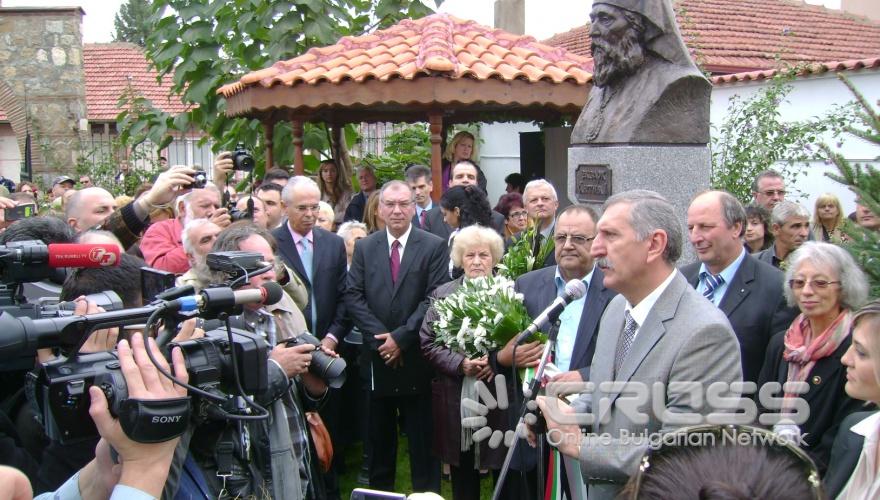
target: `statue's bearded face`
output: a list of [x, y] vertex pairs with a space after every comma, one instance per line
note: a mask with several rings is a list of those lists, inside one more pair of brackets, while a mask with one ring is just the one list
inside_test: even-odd
[[638, 14], [630, 13], [611, 5], [600, 3], [595, 3], [590, 16], [591, 51], [594, 62], [594, 84], [599, 87], [603, 87], [636, 72], [645, 60], [645, 51], [642, 37], [644, 30], [643, 22]]

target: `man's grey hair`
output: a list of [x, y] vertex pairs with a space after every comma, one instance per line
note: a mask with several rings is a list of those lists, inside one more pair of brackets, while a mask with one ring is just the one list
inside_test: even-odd
[[195, 247], [195, 243], [190, 236], [190, 231], [201, 227], [208, 224], [214, 224], [209, 219], [203, 218], [189, 220], [182, 229], [181, 239], [183, 248], [185, 253], [196, 255]]
[[771, 169], [760, 172], [753, 181], [751, 188], [753, 193], [758, 193], [758, 186], [761, 180], [767, 178], [780, 179], [784, 181], [784, 179], [781, 174], [774, 170]]
[[370, 234], [366, 224], [362, 222], [352, 220], [344, 223], [339, 227], [337, 231], [337, 235], [347, 242], [352, 238], [352, 233], [355, 229], [359, 229], [363, 230], [365, 234]]
[[603, 205], [603, 212], [613, 205], [620, 204], [630, 205], [630, 224], [635, 232], [638, 241], [643, 241], [651, 235], [655, 230], [661, 230], [666, 233], [667, 241], [663, 254], [664, 261], [672, 265], [681, 257], [683, 234], [681, 223], [675, 212], [673, 205], [665, 198], [656, 192], [648, 190], [631, 190], [611, 196]]
[[76, 243], [89, 244], [104, 244], [108, 240], [112, 241], [124, 250], [124, 247], [116, 235], [109, 231], [98, 229], [91, 229], [77, 235], [75, 239]]
[[356, 175], [360, 173], [361, 171], [366, 170], [370, 171], [375, 177], [375, 170], [371, 165], [365, 164], [361, 164], [356, 167], [355, 171]]
[[[840, 281], [840, 293], [839, 300], [842, 307], [854, 310], [860, 307], [867, 300], [869, 288], [866, 276], [855, 261], [849, 252], [836, 245], [824, 242], [808, 241], [803, 244], [792, 254], [785, 277], [784, 293], [789, 306], [796, 306], [796, 302], [789, 282], [797, 273], [800, 267], [804, 262], [808, 262], [816, 268], [829, 270], [836, 275], [836, 281]], [[829, 276], [833, 281], [835, 276]]]
[[771, 213], [771, 224], [777, 224], [781, 226], [785, 224], [790, 219], [794, 217], [802, 217], [809, 220], [810, 214], [808, 210], [798, 203], [792, 201], [784, 200], [776, 204]]
[[222, 191], [217, 186], [212, 183], [207, 183], [204, 188], [194, 189], [187, 193], [178, 197], [174, 204], [175, 215], [180, 216], [179, 212], [181, 203], [183, 204], [184, 214], [186, 214], [189, 209], [194, 194], [202, 193], [206, 190], [210, 190], [220, 195], [221, 202], [222, 204]]
[[391, 188], [396, 187], [401, 187], [405, 189], [410, 192], [410, 197], [411, 201], [415, 201], [415, 195], [414, 193], [407, 183], [399, 180], [392, 180], [385, 183], [380, 190], [379, 199], [380, 202], [384, 201], [384, 195], [385, 191]]
[[405, 172], [405, 177], [407, 182], [416, 183], [420, 178], [424, 177], [428, 183], [432, 183], [432, 172], [430, 168], [424, 165], [416, 164], [408, 167]]
[[281, 196], [283, 202], [289, 204], [294, 203], [293, 196], [293, 192], [297, 187], [302, 186], [317, 192], [320, 198], [320, 188], [314, 180], [305, 176], [294, 176], [289, 178], [287, 185], [283, 188]]
[[523, 192], [523, 198], [525, 202], [527, 202], [528, 192], [532, 189], [543, 187], [549, 188], [550, 191], [554, 200], [558, 202], [558, 196], [554, 186], [551, 183], [544, 179], [534, 179], [536, 180], [529, 181], [526, 185]]

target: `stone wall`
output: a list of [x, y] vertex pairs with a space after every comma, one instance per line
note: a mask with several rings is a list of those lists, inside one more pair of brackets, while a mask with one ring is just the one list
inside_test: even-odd
[[[85, 87], [83, 66], [82, 25], [82, 8], [0, 8], [0, 106], [6, 113], [18, 140], [19, 148], [23, 153], [26, 126], [31, 130], [34, 177], [46, 180], [59, 173], [72, 173], [83, 134], [80, 130], [80, 121], [86, 119]], [[1, 174], [14, 179], [18, 178], [18, 171]]]

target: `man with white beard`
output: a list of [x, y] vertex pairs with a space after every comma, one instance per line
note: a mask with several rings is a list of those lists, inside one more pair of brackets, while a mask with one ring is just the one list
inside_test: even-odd
[[178, 200], [178, 217], [153, 224], [147, 229], [140, 243], [140, 248], [148, 265], [154, 268], [179, 274], [183, 274], [190, 269], [190, 264], [183, 247], [182, 240], [182, 232], [184, 227], [189, 221], [202, 218], [207, 219], [222, 228], [230, 225], [231, 220], [225, 208], [221, 208], [221, 197], [219, 191], [212, 185], [202, 189], [195, 189]]
[[709, 97], [711, 85], [694, 64], [680, 36], [669, 0], [596, 0], [590, 14], [591, 53], [594, 61], [593, 89], [572, 133], [571, 144], [598, 143], [679, 143], [706, 144], [709, 138]]

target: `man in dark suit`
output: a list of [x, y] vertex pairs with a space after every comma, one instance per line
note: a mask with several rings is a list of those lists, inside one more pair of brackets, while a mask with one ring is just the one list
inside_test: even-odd
[[420, 351], [419, 330], [428, 307], [427, 296], [446, 280], [448, 260], [445, 241], [429, 233], [413, 227], [411, 221], [415, 210], [413, 193], [406, 183], [392, 180], [381, 189], [378, 214], [386, 221], [386, 230], [374, 233], [356, 243], [348, 280], [345, 302], [350, 317], [363, 334], [364, 348], [362, 360], [369, 370], [369, 377], [366, 381], [369, 391], [368, 434], [372, 451], [369, 462], [370, 488], [393, 491], [396, 471], [398, 411], [402, 417], [408, 440], [413, 490], [439, 492], [440, 484], [439, 462], [431, 453], [432, 432], [431, 417], [430, 368]]
[[[348, 329], [345, 319], [344, 294], [347, 271], [347, 261], [344, 241], [338, 236], [316, 226], [320, 196], [319, 186], [306, 176], [291, 177], [282, 192], [282, 204], [289, 220], [272, 232], [278, 244], [278, 251], [286, 266], [290, 268], [306, 286], [308, 294], [308, 302], [303, 311], [307, 327], [329, 349], [336, 350]], [[333, 389], [320, 412], [334, 440], [334, 447], [341, 454], [342, 442], [337, 439], [341, 434], [341, 389]], [[337, 464], [324, 477], [325, 486], [329, 498], [339, 498]]]
[[[537, 397], [546, 420], [548, 432], [561, 453], [579, 460], [590, 500], [614, 499], [625, 484], [638, 470], [641, 459], [648, 450], [650, 439], [686, 424], [676, 415], [684, 413], [704, 421], [707, 415], [716, 411], [712, 406], [704, 404], [704, 397], [689, 390], [694, 383], [703, 388], [719, 383], [731, 385], [742, 380], [737, 340], [727, 320], [721, 312], [689, 285], [673, 265], [680, 256], [683, 237], [679, 218], [668, 201], [653, 191], [635, 190], [617, 194], [607, 200], [590, 252], [604, 274], [604, 284], [620, 293], [608, 305], [601, 320], [590, 372], [591, 386], [569, 407], [556, 398]], [[595, 417], [589, 433], [583, 434], [577, 424], [561, 423], [561, 414], [573, 412], [578, 415]], [[646, 390], [637, 403], [628, 397], [618, 398], [623, 392], [630, 396], [637, 387]], [[629, 389], [608, 382], [634, 383]], [[665, 391], [652, 390], [658, 383], [664, 385]], [[732, 396], [731, 390], [725, 390], [724, 397]]]
[[781, 271], [753, 257], [746, 252], [740, 240], [746, 225], [746, 211], [735, 197], [724, 191], [708, 191], [697, 196], [688, 208], [687, 222], [690, 241], [700, 261], [682, 267], [681, 271], [693, 287], [723, 311], [728, 318], [740, 343], [744, 381], [756, 381], [762, 366], [768, 342], [773, 335], [788, 328], [797, 314], [797, 310], [787, 306], [783, 293], [784, 276]]
[[[571, 280], [583, 280], [587, 288], [587, 294], [582, 298], [569, 303], [559, 317], [560, 322], [553, 362], [562, 372], [551, 380], [558, 382], [590, 381], [590, 366], [593, 356], [600, 319], [607, 305], [617, 293], [604, 286], [604, 274], [595, 265], [589, 249], [596, 234], [596, 215], [593, 209], [584, 205], [570, 205], [560, 214], [555, 225], [555, 252], [557, 265], [536, 270], [518, 277], [515, 286], [517, 292], [524, 294], [524, 304], [530, 316], [534, 319], [564, 291], [566, 283]], [[534, 458], [521, 457], [522, 463], [518, 464], [522, 469], [532, 469], [535, 464]], [[560, 467], [563, 488], [568, 492], [567, 471], [577, 468]], [[499, 364], [511, 364], [503, 350], [498, 357]], [[566, 457], [562, 458], [575, 464], [576, 460]], [[580, 483], [582, 479], [578, 476], [574, 479]], [[527, 491], [534, 491], [526, 486]]]
[[425, 229], [425, 223], [428, 213], [434, 206], [431, 196], [433, 189], [433, 185], [430, 168], [424, 165], [410, 165], [405, 172], [405, 178], [407, 183], [413, 192], [415, 201], [415, 213], [412, 219], [413, 226], [420, 229]]
[[[476, 166], [470, 161], [461, 161], [452, 166], [450, 176], [449, 187], [473, 185], [478, 187], [478, 171]], [[445, 222], [439, 206], [435, 206], [426, 212], [426, 221], [424, 229], [442, 238], [448, 242], [452, 230]], [[493, 210], [490, 216], [490, 227], [503, 236], [504, 232], [505, 219], [503, 215]]]
[[[538, 225], [538, 231], [533, 251], [533, 255], [537, 257], [540, 247], [547, 238], [552, 238], [556, 221], [556, 212], [559, 206], [557, 193], [553, 185], [544, 179], [536, 179], [527, 183], [524, 190], [523, 199], [530, 223]], [[540, 267], [550, 267], [556, 265], [555, 253], [549, 253], [543, 263], [535, 263]]]
[[346, 208], [344, 215], [344, 221], [363, 221], [364, 212], [368, 198], [377, 188], [377, 180], [372, 167], [366, 165], [362, 165], [357, 168], [358, 181], [361, 191], [354, 195]]

